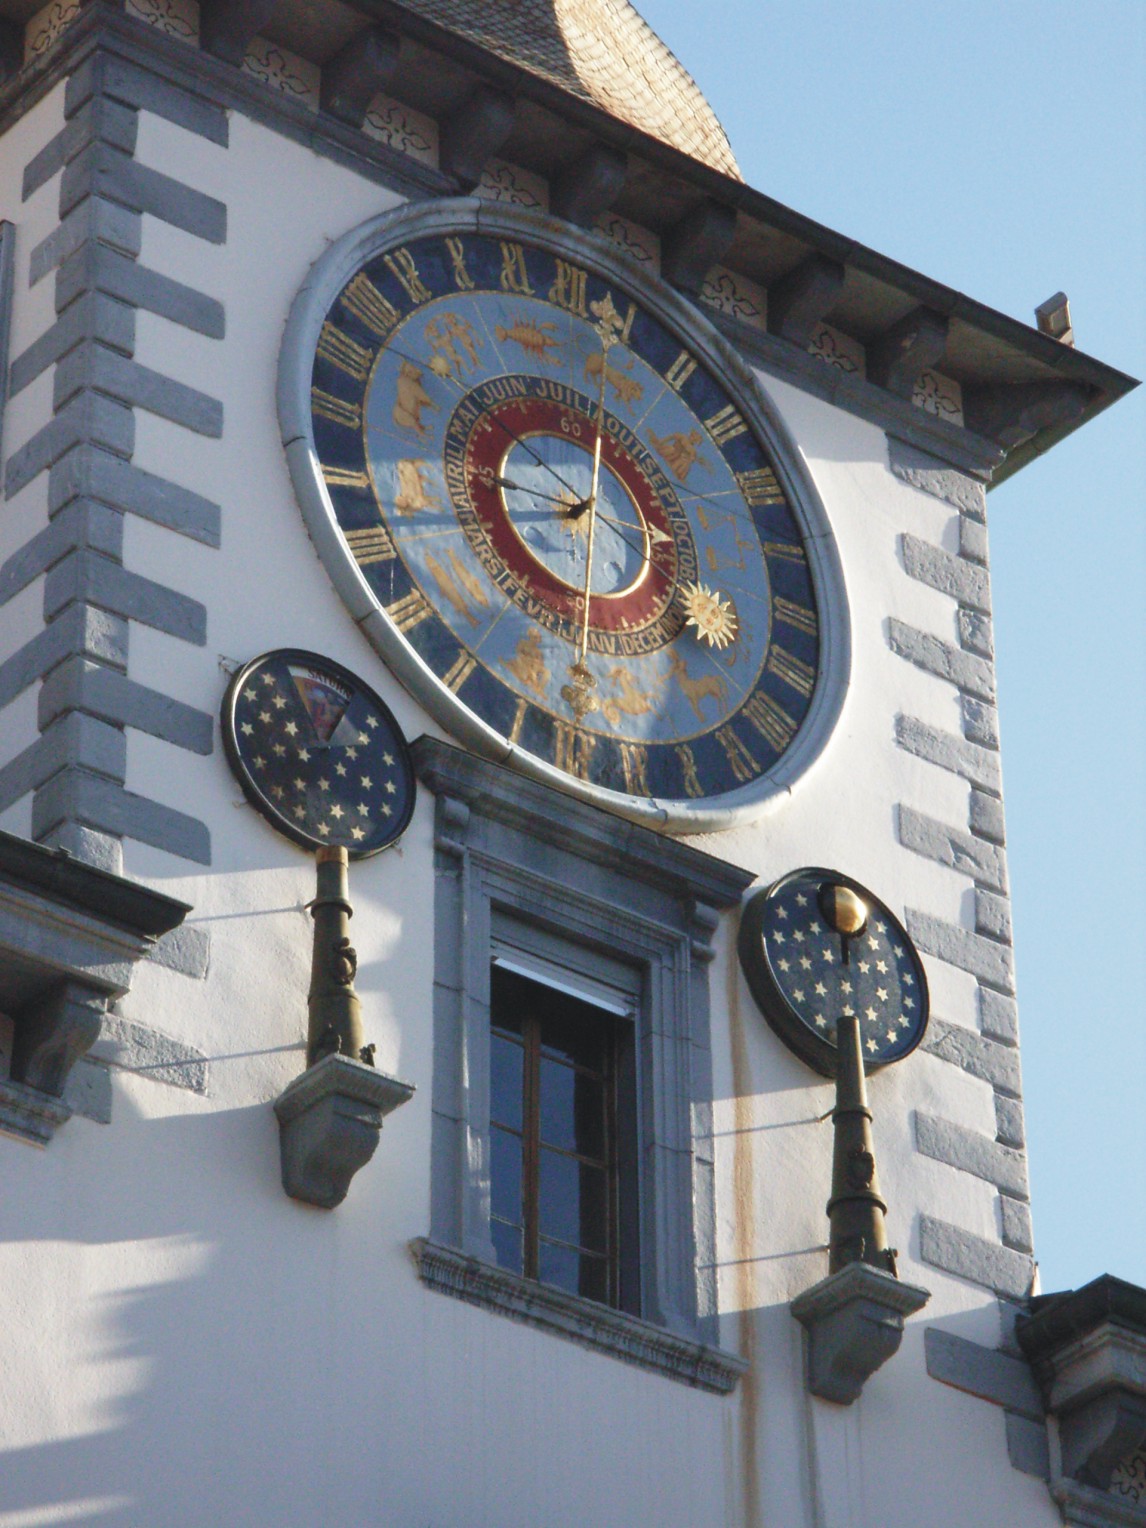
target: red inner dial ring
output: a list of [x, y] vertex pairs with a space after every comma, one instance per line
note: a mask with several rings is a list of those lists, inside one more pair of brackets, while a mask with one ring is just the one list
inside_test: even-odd
[[[515, 438], [543, 435], [569, 440], [570, 421], [575, 421], [581, 433], [572, 439], [591, 456], [598, 424], [587, 399], [581, 406], [527, 395], [487, 404], [463, 440], [462, 453], [464, 481], [473, 514], [460, 517], [471, 545], [490, 576], [504, 592], [545, 625], [569, 638], [582, 619], [583, 595], [532, 554], [511, 518], [497, 480]], [[651, 456], [646, 468], [637, 457], [648, 455], [632, 431], [606, 412], [602, 437], [602, 462], [625, 488], [643, 523], [642, 539], [648, 547], [648, 571], [619, 592], [591, 595], [589, 608], [590, 646], [594, 630], [604, 634], [638, 631], [665, 619], [665, 642], [671, 640], [684, 620], [669, 612], [682, 562], [696, 564], [686, 518]], [[447, 433], [447, 458], [457, 438], [452, 427]], [[663, 488], [659, 493], [650, 480], [653, 472], [662, 478]]]

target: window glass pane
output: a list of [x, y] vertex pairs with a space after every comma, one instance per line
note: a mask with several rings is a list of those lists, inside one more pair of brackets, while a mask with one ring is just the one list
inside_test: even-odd
[[602, 1160], [604, 1156], [604, 1088], [603, 1081], [543, 1056], [540, 1063], [540, 1083], [541, 1139], [546, 1143]]
[[558, 1058], [599, 1071], [603, 1070], [608, 1020], [585, 1003], [554, 993], [551, 1002], [547, 1002], [541, 1012], [541, 1042], [543, 1051]]
[[581, 1258], [579, 1253], [573, 1248], [551, 1244], [543, 1241], [540, 1246], [539, 1277], [542, 1282], [557, 1286], [575, 1294], [579, 1292]]
[[522, 1079], [524, 1054], [522, 1045], [499, 1035], [495, 1032], [491, 1036], [490, 1069], [490, 1083], [491, 1091], [490, 1108], [491, 1120], [519, 1131], [522, 1127], [523, 1085]]
[[541, 1234], [603, 1252], [606, 1245], [606, 1175], [602, 1169], [585, 1165], [570, 1157], [542, 1147], [540, 1155], [540, 1189], [539, 1226]]
[[509, 1226], [494, 1218], [491, 1222], [491, 1234], [495, 1249], [499, 1266], [519, 1274], [523, 1272], [522, 1253], [522, 1232], [520, 1226]]
[[494, 1029], [516, 1034], [521, 1034], [523, 1020], [528, 1006], [528, 992], [535, 984], [526, 982], [516, 975], [492, 964], [490, 973], [491, 981], [491, 1023]]
[[521, 1221], [522, 1150], [520, 1138], [496, 1126], [491, 1129], [491, 1213], [503, 1220], [515, 1225]]
[[606, 1258], [591, 1255], [563, 1245], [541, 1241], [539, 1276], [542, 1281], [605, 1304], [608, 1299], [608, 1274]]

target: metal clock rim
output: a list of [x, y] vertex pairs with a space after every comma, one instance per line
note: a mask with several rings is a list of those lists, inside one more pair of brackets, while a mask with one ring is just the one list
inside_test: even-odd
[[225, 756], [247, 800], [273, 828], [296, 844], [312, 852], [325, 846], [323, 842], [302, 832], [269, 801], [248, 769], [235, 738], [235, 711], [239, 692], [251, 673], [270, 658], [301, 662], [311, 667], [329, 671], [369, 699], [399, 742], [402, 771], [406, 778], [406, 805], [390, 837], [379, 846], [363, 850], [347, 847], [348, 858], [354, 861], [369, 859], [395, 846], [409, 827], [416, 802], [416, 776], [405, 737], [391, 710], [373, 688], [345, 665], [307, 649], [277, 648], [264, 651], [240, 666], [231, 677], [221, 702], [220, 727]]
[[881, 918], [887, 918], [907, 950], [911, 951], [920, 982], [921, 1012], [916, 1034], [910, 1045], [892, 1060], [865, 1062], [865, 1071], [870, 1075], [905, 1059], [917, 1049], [926, 1034], [930, 1013], [930, 998], [926, 972], [913, 939], [889, 907], [866, 885], [845, 873], [825, 866], [807, 865], [788, 872], [751, 894], [742, 910], [737, 942], [740, 964], [755, 1003], [777, 1037], [804, 1062], [825, 1077], [834, 1078], [837, 1073], [837, 1048], [814, 1034], [798, 1011], [791, 1006], [773, 975], [761, 939], [764, 913], [771, 898], [789, 882], [806, 877], [830, 879], [877, 903]]
[[[850, 674], [850, 622], [841, 563], [826, 513], [799, 450], [761, 382], [717, 329], [680, 295], [602, 236], [573, 228], [545, 214], [470, 197], [403, 205], [374, 217], [335, 241], [314, 263], [291, 308], [280, 353], [277, 392], [281, 437], [300, 509], [323, 566], [349, 612], [396, 677], [443, 728], [478, 753], [564, 791], [642, 823], [689, 833], [718, 831], [758, 819], [772, 809], [825, 748], [842, 711]], [[639, 302], [711, 368], [768, 447], [779, 481], [799, 520], [821, 621], [820, 675], [802, 728], [774, 766], [751, 782], [705, 802], [634, 797], [580, 780], [507, 740], [440, 683], [439, 678], [395, 632], [345, 545], [329, 491], [318, 468], [311, 435], [310, 378], [317, 341], [330, 307], [347, 282], [372, 259], [407, 239], [464, 231], [521, 238], [595, 268]]]

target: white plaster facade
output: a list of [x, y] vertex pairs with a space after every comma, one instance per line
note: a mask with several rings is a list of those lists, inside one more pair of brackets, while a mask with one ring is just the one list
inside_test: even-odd
[[[899, 1350], [849, 1409], [811, 1398], [803, 1386], [802, 1333], [787, 1304], [825, 1273], [833, 1089], [787, 1052], [756, 1010], [736, 963], [736, 914], [721, 918], [710, 973], [720, 1344], [750, 1362], [732, 1395], [710, 1395], [425, 1288], [408, 1246], [429, 1231], [434, 953], [434, 799], [425, 788], [401, 844], [352, 868], [359, 992], [378, 1067], [416, 1085], [415, 1098], [386, 1122], [377, 1154], [332, 1214], [294, 1203], [281, 1192], [274, 1099], [304, 1065], [313, 864], [245, 802], [218, 743], [197, 753], [128, 725], [125, 790], [198, 819], [210, 833], [209, 865], [124, 837], [122, 873], [190, 903], [205, 972], [144, 962], [117, 1015], [207, 1059], [205, 1088], [181, 1085], [178, 1061], [158, 1080], [112, 1030], [72, 1078], [77, 1113], [43, 1151], [1, 1135], [0, 1282], [7, 1304], [0, 1332], [0, 1526], [78, 1523], [174, 1528], [230, 1523], [305, 1528], [331, 1523], [480, 1528], [733, 1528], [960, 1528], [1059, 1522], [1044, 1480], [1011, 1464], [1003, 1408], [928, 1375], [923, 1334], [931, 1324], [990, 1351], [1009, 1344], [1008, 1302], [924, 1254], [921, 1225], [930, 1217], [1031, 1268], [1005, 1229], [997, 1184], [918, 1149], [917, 1118], [930, 1115], [994, 1144], [999, 1127], [992, 1081], [926, 1047], [870, 1080], [876, 1147], [901, 1278], [932, 1291]], [[274, 388], [285, 319], [309, 268], [332, 241], [405, 197], [235, 107], [223, 145], [142, 108], [134, 159], [226, 206], [226, 242], [210, 242], [145, 211], [138, 262], [225, 305], [226, 338], [213, 339], [147, 310], [136, 315], [135, 361], [221, 402], [225, 427], [215, 440], [135, 406], [132, 463], [222, 507], [219, 548], [128, 513], [122, 564], [206, 607], [202, 646], [130, 619], [127, 678], [215, 718], [234, 665], [275, 646], [309, 647], [351, 667], [380, 692], [409, 738], [442, 734], [389, 673], [342, 606], [303, 528], [280, 441]], [[841, 715], [821, 755], [758, 823], [691, 841], [767, 882], [800, 864], [832, 865], [873, 887], [903, 920], [909, 908], [972, 934], [977, 920], [975, 879], [901, 842], [901, 807], [967, 831], [973, 784], [897, 743], [899, 717], [963, 738], [961, 689], [892, 649], [892, 621], [959, 648], [959, 601], [906, 571], [904, 535], [959, 555], [962, 517], [957, 506], [892, 472], [886, 431], [761, 368], [759, 377], [826, 505], [850, 601], [851, 673]], [[62, 81], [8, 129], [0, 159], [0, 215], [17, 225], [12, 359], [53, 323], [51, 273], [29, 285], [29, 256], [56, 224], [60, 170], [22, 201], [23, 169], [65, 124]], [[924, 953], [935, 1018], [983, 1043], [977, 979], [955, 963]], [[52, 366], [10, 400], [3, 443], [9, 461], [52, 417]], [[47, 471], [3, 502], [0, 550], [7, 557], [47, 523]], [[38, 630], [43, 574], [0, 609], [0, 660]], [[1, 765], [36, 737], [36, 682], [0, 710]], [[28, 793], [0, 815], [0, 828], [32, 834]], [[110, 1122], [89, 1116], [110, 1088]]]

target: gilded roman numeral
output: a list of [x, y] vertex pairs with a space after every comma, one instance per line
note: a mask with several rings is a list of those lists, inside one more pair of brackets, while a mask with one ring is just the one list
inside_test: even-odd
[[376, 526], [355, 530], [345, 531], [344, 535], [348, 546], [357, 563], [361, 566], [394, 559], [397, 554], [393, 541], [386, 529], [380, 526]]
[[452, 237], [445, 240], [447, 252], [451, 261], [456, 289], [463, 291], [474, 290], [475, 284], [465, 265], [465, 250], [463, 242], [460, 238]]
[[408, 595], [386, 607], [386, 612], [401, 633], [405, 633], [432, 614], [432, 608], [421, 591], [415, 589]]
[[688, 745], [677, 745], [675, 750], [681, 766], [685, 794], [692, 798], [700, 797], [705, 793], [698, 776], [696, 763], [692, 748]]
[[378, 290], [361, 271], [348, 285], [340, 299], [343, 305], [369, 329], [384, 339], [400, 319], [400, 313]]
[[509, 743], [516, 745], [519, 741], [528, 709], [528, 702], [523, 698], [519, 698], [516, 703], [514, 716], [508, 736]]
[[554, 750], [553, 761], [557, 768], [578, 778], [588, 779], [590, 762], [597, 741], [595, 737], [557, 720], [554, 724]]
[[810, 635], [815, 635], [818, 629], [817, 614], [807, 607], [779, 596], [773, 600], [773, 616], [775, 621], [787, 624]]
[[772, 470], [766, 467], [751, 470], [737, 474], [737, 481], [748, 504], [753, 507], [784, 502], [784, 494]]
[[559, 258], [556, 261], [556, 272], [554, 281], [549, 291], [549, 300], [569, 312], [581, 317], [588, 317], [587, 300], [587, 272]]
[[750, 698], [743, 708], [743, 715], [777, 752], [782, 752], [788, 745], [796, 732], [796, 722], [779, 704], [758, 690]]
[[784, 542], [770, 541], [764, 541], [762, 548], [763, 552], [766, 557], [789, 561], [802, 564], [806, 562], [806, 553], [801, 545]]
[[502, 269], [500, 275], [501, 290], [525, 296], [533, 296], [533, 289], [529, 282], [524, 253], [521, 245], [515, 242], [500, 241], [502, 260]]
[[331, 363], [358, 381], [365, 381], [368, 377], [373, 357], [371, 351], [357, 343], [329, 321], [323, 324], [316, 350], [317, 355]]
[[777, 645], [770, 647], [766, 668], [803, 696], [807, 697], [811, 695], [815, 680], [815, 669]]
[[337, 467], [323, 464], [321, 468], [324, 480], [330, 487], [370, 488], [370, 480], [367, 471]]
[[413, 257], [407, 248], [400, 247], [384, 257], [384, 262], [406, 292], [412, 302], [419, 304], [431, 300], [432, 294], [421, 279]]
[[747, 431], [748, 426], [731, 404], [725, 406], [704, 421], [706, 427], [717, 445], [722, 446]]
[[716, 730], [715, 736], [724, 751], [732, 770], [733, 776], [738, 782], [745, 783], [756, 778], [760, 772], [760, 768], [750, 751], [729, 724]]
[[476, 666], [476, 660], [470, 655], [463, 651], [443, 677], [443, 682], [455, 694], [460, 690]]
[[650, 796], [647, 776], [647, 749], [641, 745], [621, 742], [620, 749], [626, 790], [630, 795]]
[[357, 429], [361, 424], [361, 409], [359, 404], [348, 402], [317, 388], [312, 387], [311, 394], [312, 412], [348, 428]]
[[682, 350], [670, 367], [664, 373], [665, 381], [678, 393], [695, 371], [697, 363], [687, 352]]

